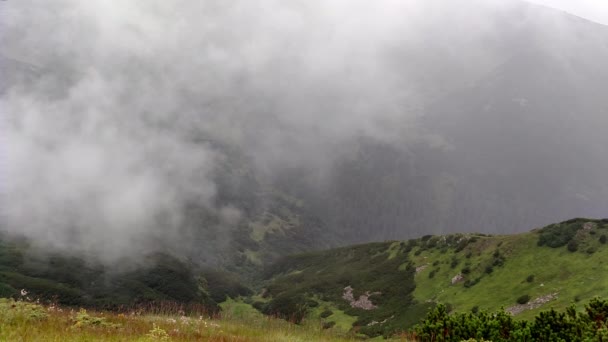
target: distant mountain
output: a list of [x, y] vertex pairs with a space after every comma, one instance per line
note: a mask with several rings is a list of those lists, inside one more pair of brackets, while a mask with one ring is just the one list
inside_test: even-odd
[[[355, 152], [338, 159], [326, 187], [311, 196], [322, 218], [352, 242], [412, 237], [432, 233], [461, 232], [475, 230], [494, 233], [516, 232], [575, 216], [603, 217], [608, 209], [608, 159], [604, 150], [608, 143], [608, 102], [604, 95], [608, 81], [608, 27], [547, 8], [522, 3], [502, 11], [482, 11], [470, 9], [470, 18], [458, 11], [444, 26], [428, 32], [429, 39], [415, 46], [404, 46], [396, 53], [407, 75], [412, 67], [420, 77], [416, 86], [419, 94], [421, 118], [416, 125], [427, 134], [426, 141], [410, 144], [405, 148], [373, 139], [361, 139], [353, 142]], [[482, 22], [484, 17], [492, 27], [470, 28], [465, 21]]]
[[[190, 89], [176, 91], [184, 101], [170, 110], [199, 113], [219, 111], [218, 122], [239, 112], [242, 126], [228, 132], [188, 130], [188, 143], [221, 156], [213, 171], [214, 208], [235, 209], [234, 213], [220, 213], [192, 200], [184, 209], [184, 220], [175, 232], [186, 240], [170, 247], [160, 238], [153, 239], [149, 247], [201, 265], [220, 267], [253, 279], [261, 267], [285, 255], [356, 243], [462, 232], [505, 233], [518, 232], [571, 217], [603, 217], [608, 210], [608, 159], [604, 150], [608, 143], [608, 102], [605, 95], [608, 84], [608, 27], [539, 6], [516, 2], [502, 7], [477, 0], [454, 3], [435, 0], [422, 2], [434, 17], [414, 24], [415, 34], [397, 34], [377, 60], [390, 64], [401, 89], [380, 89], [384, 92], [407, 93], [410, 100], [400, 111], [414, 114], [415, 119], [388, 122], [394, 126], [414, 127], [396, 138], [362, 133], [336, 142], [300, 147], [299, 131], [279, 120], [284, 89], [294, 85], [282, 82], [276, 92], [262, 90], [256, 74], [234, 74], [229, 81], [238, 84], [237, 93], [225, 94], [214, 88], [212, 94], [199, 94]], [[55, 55], [49, 65], [38, 65], [0, 54], [0, 95], [8, 97], [13, 87], [50, 89], [49, 98], [60, 97], [73, 76], [69, 60]], [[341, 108], [308, 103], [342, 95], [354, 101], [363, 94], [317, 94], [314, 84], [294, 83], [305, 86], [294, 95], [302, 107], [325, 110], [319, 118]], [[132, 59], [124, 70], [135, 70], [132, 81], [163, 79], [154, 69], [139, 69]], [[175, 120], [151, 124], [156, 132], [191, 123], [175, 113]], [[264, 139], [278, 132], [293, 137], [286, 148], [281, 139]], [[299, 67], [287, 58], [277, 69]], [[289, 160], [277, 162], [271, 158], [276, 154]], [[119, 100], [141, 110], [122, 96]], [[222, 215], [235, 217], [228, 224]], [[318, 139], [315, 130], [309, 140]], [[360, 69], [349, 71], [356, 77]]]

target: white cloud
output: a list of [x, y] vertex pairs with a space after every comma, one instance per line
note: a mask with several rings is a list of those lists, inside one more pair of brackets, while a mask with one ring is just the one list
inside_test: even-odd
[[608, 1], [602, 0], [530, 0], [530, 2], [536, 3], [562, 10], [581, 17], [603, 24], [608, 25]]

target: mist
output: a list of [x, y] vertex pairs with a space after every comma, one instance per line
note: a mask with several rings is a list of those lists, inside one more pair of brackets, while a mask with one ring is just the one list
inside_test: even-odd
[[[579, 131], [582, 149], [575, 159], [568, 141], [562, 147], [564, 153], [551, 156], [544, 146], [527, 146], [547, 160], [531, 158], [534, 170], [556, 164], [593, 162], [593, 170], [573, 178], [573, 171], [547, 172], [528, 180], [526, 167], [507, 172], [502, 166], [528, 158], [524, 145], [514, 158], [497, 153], [497, 159], [483, 159], [482, 141], [465, 139], [490, 130], [497, 122], [475, 119], [476, 126], [454, 113], [479, 112], [477, 105], [457, 105], [463, 94], [520, 57], [514, 47], [555, 56], [560, 74], [567, 69], [580, 83], [579, 91], [589, 84], [599, 90], [606, 80], [607, 30], [554, 11], [514, 1], [471, 1], [457, 6], [441, 1], [289, 1], [119, 1], [8, 1], [0, 4], [2, 84], [0, 101], [2, 137], [2, 231], [27, 237], [42, 247], [88, 256], [108, 264], [161, 249], [186, 256], [210, 254], [229, 248], [234, 231], [252, 218], [248, 206], [225, 198], [217, 179], [223, 177], [234, 149], [239, 151], [259, 182], [303, 199], [310, 214], [320, 217], [331, 230], [353, 242], [414, 237], [422, 234], [463, 231], [506, 232], [522, 231], [569, 216], [600, 215], [606, 210], [608, 163], [600, 147], [606, 139]], [[584, 102], [588, 111], [578, 117], [584, 126], [606, 127], [606, 106], [597, 93], [584, 99], [575, 94], [568, 104]], [[541, 179], [551, 179], [533, 194], [511, 193], [509, 189], [524, 189]], [[508, 94], [510, 103], [527, 103], [529, 94]], [[561, 183], [576, 200], [566, 199], [553, 187]], [[550, 108], [540, 108], [539, 121], [550, 120]], [[570, 47], [589, 53], [576, 60]], [[508, 138], [491, 150], [504, 152]], [[539, 95], [551, 103], [556, 92]], [[499, 111], [504, 119], [513, 113], [511, 108]], [[192, 223], [192, 207], [202, 219]], [[590, 77], [580, 75], [601, 65]], [[555, 118], [557, 127], [571, 121]], [[492, 190], [491, 199], [477, 197]], [[537, 131], [531, 128], [524, 136], [534, 136]], [[536, 63], [533, 53], [524, 60]], [[485, 94], [481, 103], [495, 95]]]

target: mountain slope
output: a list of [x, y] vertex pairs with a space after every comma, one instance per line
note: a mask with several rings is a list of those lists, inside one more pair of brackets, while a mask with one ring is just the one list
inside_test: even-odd
[[[529, 319], [541, 310], [552, 307], [562, 309], [574, 302], [585, 301], [596, 296], [608, 296], [606, 271], [608, 220], [574, 219], [529, 232], [515, 235], [492, 236], [480, 234], [462, 234], [439, 236], [427, 236], [414, 240], [371, 244], [287, 257], [269, 269], [265, 300], [256, 305], [267, 313], [278, 313], [288, 317], [296, 312], [282, 312], [275, 308], [297, 308], [302, 316], [307, 307], [312, 316], [321, 316], [327, 322], [340, 318], [332, 316], [334, 311], [356, 317], [353, 326], [355, 330], [373, 336], [380, 334], [388, 335], [392, 332], [410, 327], [423, 317], [427, 309], [437, 303], [446, 304], [452, 310], [462, 312], [482, 310], [495, 311], [503, 308], [520, 318]], [[363, 296], [371, 301], [366, 308], [355, 302]], [[353, 289], [354, 304], [348, 295], [349, 287]], [[329, 315], [320, 315], [325, 309], [333, 312]]]

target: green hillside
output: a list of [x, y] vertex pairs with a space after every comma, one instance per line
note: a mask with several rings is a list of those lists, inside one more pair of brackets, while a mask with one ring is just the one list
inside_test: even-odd
[[0, 297], [11, 297], [20, 299], [41, 300], [62, 305], [103, 309], [120, 310], [155, 305], [167, 305], [181, 309], [205, 307], [205, 310], [215, 311], [219, 310], [218, 302], [222, 302], [229, 296], [233, 297], [249, 295], [251, 291], [240, 283], [232, 274], [214, 270], [199, 270], [192, 265], [166, 254], [157, 253], [149, 255], [135, 268], [121, 269], [109, 269], [100, 264], [86, 262], [82, 259], [55, 253], [41, 253], [24, 241], [4, 240], [0, 238]]
[[[482, 310], [495, 311], [502, 308], [522, 319], [531, 319], [542, 310], [551, 308], [564, 309], [574, 302], [587, 301], [596, 296], [608, 297], [608, 246], [605, 245], [608, 233], [608, 220], [574, 219], [523, 234], [499, 236], [476, 234], [459, 234], [443, 236], [425, 236], [415, 240], [369, 244], [286, 257], [269, 268], [267, 273], [268, 285], [263, 293], [265, 298], [256, 304], [264, 312], [288, 317], [319, 316], [330, 326], [350, 321], [355, 330], [368, 335], [375, 336], [409, 328], [423, 318], [429, 308], [441, 302], [454, 312], [466, 312]], [[353, 289], [353, 299], [368, 294], [373, 308], [364, 309], [352, 305], [344, 298], [348, 285]]]

